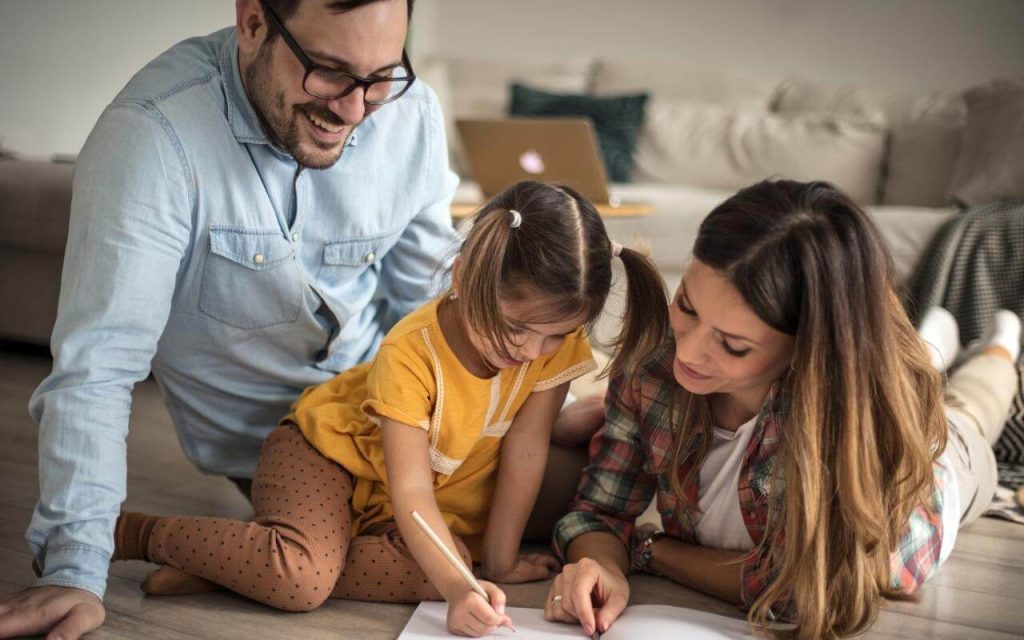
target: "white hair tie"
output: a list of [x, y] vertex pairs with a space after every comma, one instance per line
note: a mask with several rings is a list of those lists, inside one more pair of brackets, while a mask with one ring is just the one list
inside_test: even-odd
[[610, 239], [611, 251], [613, 257], [619, 257], [623, 249], [623, 245], [616, 241]]
[[513, 229], [517, 228], [521, 225], [522, 219], [521, 213], [513, 209], [509, 209], [509, 212], [512, 216], [511, 225], [510, 225]]

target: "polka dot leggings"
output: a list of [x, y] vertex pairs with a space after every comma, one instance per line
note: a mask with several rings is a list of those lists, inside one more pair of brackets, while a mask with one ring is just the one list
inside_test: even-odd
[[[315, 450], [295, 425], [286, 424], [275, 429], [265, 441], [252, 485], [253, 523], [222, 518], [168, 516], [159, 519], [149, 539], [147, 553], [153, 562], [168, 564], [272, 607], [290, 611], [307, 611], [316, 608], [329, 597], [384, 602], [416, 602], [442, 598], [412, 556], [393, 521], [372, 526], [359, 536], [350, 538], [352, 482], [350, 473]], [[456, 537], [457, 548], [467, 564], [471, 563], [467, 547]]]

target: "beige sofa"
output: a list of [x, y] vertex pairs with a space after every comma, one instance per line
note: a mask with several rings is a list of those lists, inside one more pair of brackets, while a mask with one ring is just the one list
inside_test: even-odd
[[461, 117], [501, 117], [507, 111], [508, 87], [513, 81], [557, 93], [580, 93], [598, 96], [645, 92], [649, 94], [644, 124], [635, 152], [633, 183], [612, 185], [612, 191], [622, 199], [651, 202], [656, 213], [642, 218], [611, 218], [606, 221], [614, 237], [625, 243], [635, 236], [649, 241], [653, 256], [671, 288], [677, 284], [700, 222], [710, 209], [740, 187], [768, 177], [830, 180], [847, 191], [868, 208], [885, 236], [901, 276], [906, 277], [937, 228], [957, 212], [947, 195], [966, 118], [966, 107], [961, 94], [895, 95], [866, 88], [821, 85], [792, 78], [723, 73], [685, 64], [609, 62], [589, 59], [550, 61], [488, 60], [434, 57], [420, 66], [417, 73], [436, 89], [449, 121], [453, 168], [465, 177], [456, 200], [478, 201], [481, 193], [468, 176], [453, 122]]

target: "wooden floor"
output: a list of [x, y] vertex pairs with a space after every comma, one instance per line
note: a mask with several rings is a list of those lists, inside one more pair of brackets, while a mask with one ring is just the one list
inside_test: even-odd
[[[396, 638], [412, 610], [411, 606], [330, 601], [313, 613], [292, 614], [276, 611], [228, 593], [178, 597], [146, 597], [138, 585], [151, 566], [137, 561], [114, 565], [106, 595], [107, 623], [89, 638], [235, 638], [249, 640], [261, 638]], [[961, 533], [954, 554], [936, 576], [923, 588], [919, 602], [889, 604], [866, 638], [981, 638], [1004, 639], [1024, 637], [1024, 526], [984, 518]], [[33, 583], [29, 554], [23, 536], [37, 495], [36, 430], [25, 408], [32, 390], [49, 371], [48, 358], [0, 345], [0, 593], [15, 591]], [[148, 381], [137, 386], [129, 442], [129, 472], [127, 508], [154, 513], [179, 513], [248, 517], [249, 505], [228, 481], [200, 474], [184, 459], [155, 384]], [[732, 607], [664, 580], [647, 576], [633, 579], [634, 602], [677, 604], [737, 616]], [[547, 583], [508, 586], [511, 606], [542, 607]]]

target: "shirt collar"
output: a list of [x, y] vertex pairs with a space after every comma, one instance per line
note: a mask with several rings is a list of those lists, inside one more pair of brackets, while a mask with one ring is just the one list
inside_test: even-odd
[[249, 99], [244, 87], [238, 65], [238, 51], [237, 34], [233, 31], [226, 40], [221, 50], [218, 63], [224, 83], [228, 122], [236, 139], [241, 143], [269, 144], [270, 142]]
[[[237, 33], [232, 32], [226, 40], [221, 50], [218, 63], [224, 82], [228, 122], [237, 141], [241, 143], [262, 144], [272, 144], [265, 131], [244, 87], [238, 63], [238, 52]], [[354, 130], [346, 142], [346, 146], [357, 146], [358, 130]]]

